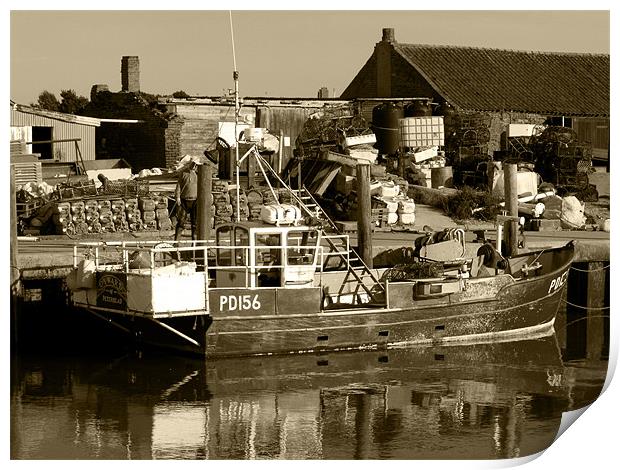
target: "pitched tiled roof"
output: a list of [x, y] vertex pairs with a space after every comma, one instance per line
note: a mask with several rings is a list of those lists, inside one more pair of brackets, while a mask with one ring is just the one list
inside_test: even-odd
[[394, 44], [395, 51], [420, 72], [439, 94], [456, 106], [466, 110], [487, 111], [512, 111], [556, 115], [609, 116], [610, 102], [610, 68], [609, 55], [593, 54], [532, 52], [464, 47], [402, 44]]

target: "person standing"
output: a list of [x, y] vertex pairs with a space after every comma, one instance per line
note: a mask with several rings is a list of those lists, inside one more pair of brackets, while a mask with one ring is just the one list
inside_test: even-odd
[[188, 215], [190, 217], [192, 240], [196, 239], [197, 196], [198, 192], [197, 183], [197, 162], [191, 162], [189, 166], [179, 176], [175, 190], [175, 196], [177, 208], [177, 223], [175, 233], [175, 240], [180, 240]]

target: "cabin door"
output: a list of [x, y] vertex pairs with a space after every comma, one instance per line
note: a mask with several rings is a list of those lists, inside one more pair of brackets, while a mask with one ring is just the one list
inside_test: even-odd
[[302, 231], [292, 230], [287, 233], [286, 244], [286, 254], [283, 272], [283, 285], [291, 287], [295, 286], [300, 287], [309, 287], [313, 285], [316, 268], [317, 247], [319, 242], [317, 231]]

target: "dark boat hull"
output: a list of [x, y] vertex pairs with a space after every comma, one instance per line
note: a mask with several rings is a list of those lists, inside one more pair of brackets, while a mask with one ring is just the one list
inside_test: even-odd
[[[554, 321], [565, 287], [573, 250], [572, 245], [558, 250], [563, 260], [560, 266], [544, 275], [513, 281], [490, 278], [488, 283], [498, 283], [492, 297], [476, 291], [475, 283], [469, 289], [432, 299], [415, 299], [415, 283], [397, 283], [388, 285], [388, 307], [337, 309], [318, 311], [310, 309], [312, 313], [292, 313], [287, 309], [274, 308], [266, 312], [220, 312], [216, 314], [154, 320], [148, 317], [123, 315], [103, 311], [97, 312], [121, 327], [141, 343], [215, 357], [284, 354], [335, 350], [391, 348], [419, 344], [471, 343], [533, 338], [552, 334]], [[303, 304], [303, 295], [299, 294], [299, 302]], [[278, 299], [278, 292], [273, 292], [273, 298]]]

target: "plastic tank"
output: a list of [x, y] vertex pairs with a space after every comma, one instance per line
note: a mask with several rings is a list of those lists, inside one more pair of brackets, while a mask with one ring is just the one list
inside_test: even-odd
[[431, 103], [428, 101], [418, 100], [411, 103], [405, 107], [404, 113], [405, 117], [411, 117], [432, 116], [432, 110]]
[[455, 120], [456, 110], [447, 102], [442, 103], [435, 111], [434, 115], [439, 116], [444, 116], [444, 126], [451, 126], [455, 124]]
[[402, 107], [391, 103], [384, 103], [374, 107], [372, 113], [372, 128], [376, 137], [376, 147], [380, 154], [392, 155], [396, 153], [399, 147], [399, 119], [404, 118], [404, 112]]

